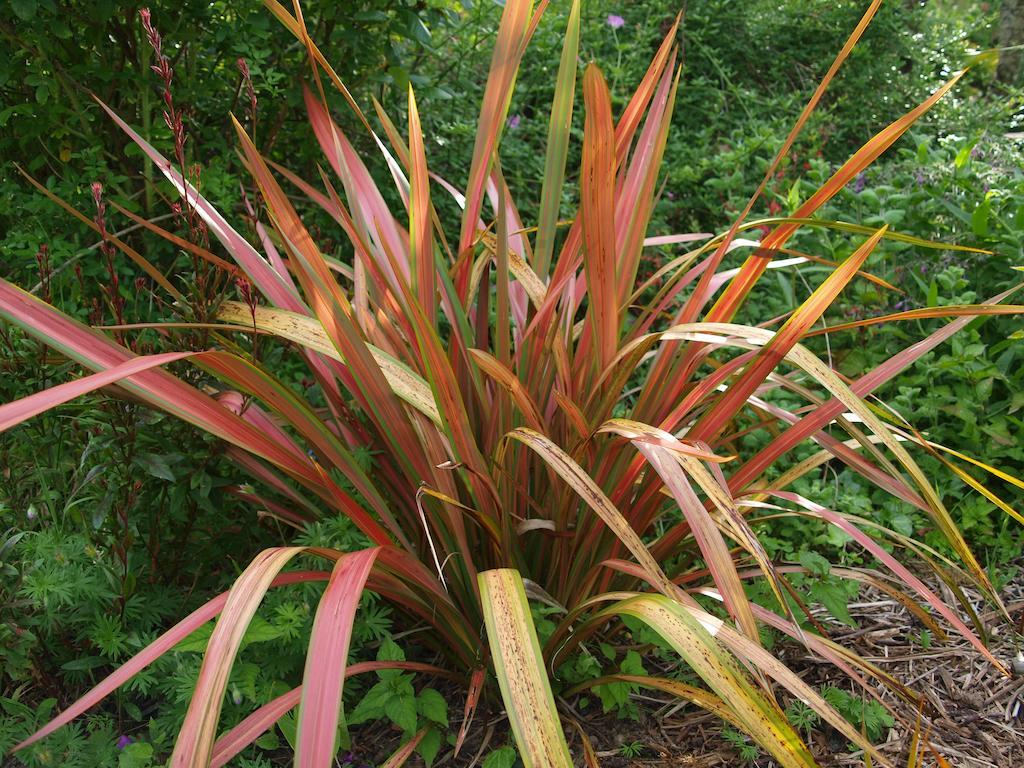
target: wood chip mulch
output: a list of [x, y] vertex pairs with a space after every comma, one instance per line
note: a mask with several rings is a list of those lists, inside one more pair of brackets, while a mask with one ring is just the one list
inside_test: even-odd
[[[921, 768], [1024, 768], [1024, 662], [1012, 673], [1018, 649], [1014, 639], [1024, 642], [1024, 566], [1017, 574], [1000, 592], [1013, 623], [1012, 627], [975, 592], [963, 588], [989, 633], [988, 648], [1012, 674], [1004, 676], [969, 643], [951, 630], [946, 638], [932, 637], [930, 643], [921, 642], [922, 624], [897, 601], [871, 588], [863, 588], [856, 602], [847, 606], [858, 626], [857, 630], [837, 623], [822, 611], [815, 611], [816, 619], [828, 628], [832, 639], [848, 647], [924, 698], [919, 727], [916, 723], [917, 710], [880, 684], [874, 692], [901, 715], [877, 748], [897, 768], [908, 766], [909, 747], [917, 729], [920, 743], [928, 742], [916, 764]], [[736, 748], [722, 737], [722, 723], [714, 716], [645, 691], [635, 697], [640, 705], [640, 721], [634, 722], [575, 710], [570, 702], [559, 700], [559, 707], [579, 721], [595, 748], [602, 768], [712, 768], [719, 766], [743, 768], [776, 768], [777, 764], [765, 756], [743, 763]], [[488, 713], [480, 707], [462, 753], [455, 759], [446, 748], [435, 763], [436, 768], [480, 768], [488, 752], [510, 741], [507, 721], [501, 712]], [[809, 654], [802, 646], [790, 641], [774, 650], [803, 680], [817, 688], [832, 684], [860, 698], [863, 692], [830, 664]], [[809, 732], [808, 743], [816, 760], [825, 768], [849, 768], [866, 765], [864, 756], [828, 725], [821, 725]], [[952, 592], [932, 579], [928, 583], [948, 605], [957, 605]], [[583, 765], [578, 734], [566, 729], [573, 755]], [[377, 742], [383, 758], [393, 746], [386, 737]], [[417, 756], [406, 765], [421, 766]]]
[[[926, 650], [921, 644], [922, 625], [899, 602], [867, 587], [849, 609], [859, 628], [854, 630], [839, 624], [829, 624], [832, 639], [853, 650], [924, 698], [919, 735], [931, 745], [922, 754], [920, 766], [955, 766], [959, 768], [1024, 768], [1024, 662], [1013, 672], [1019, 641], [1024, 643], [1024, 567], [1000, 593], [1013, 623], [1012, 627], [975, 593], [964, 590], [989, 632], [989, 650], [1010, 671], [1011, 677], [1001, 673], [962, 637], [952, 632], [943, 641], [933, 637]], [[605, 768], [688, 766], [695, 768], [743, 765], [736, 750], [723, 739], [718, 718], [688, 709], [667, 716], [665, 708], [648, 713], [634, 727], [610, 720], [590, 732], [600, 744], [599, 755]], [[810, 656], [802, 646], [791, 643], [776, 650], [805, 681], [817, 687], [832, 684], [860, 697], [861, 691], [828, 663]], [[885, 703], [898, 706], [906, 722], [897, 721], [878, 748], [895, 766], [908, 766], [908, 753], [916, 726], [916, 711], [881, 685], [875, 691]], [[865, 766], [863, 753], [850, 751], [845, 739], [826, 725], [811, 732], [808, 743], [821, 766]], [[641, 742], [647, 747], [643, 757], [625, 758], [620, 745]], [[751, 768], [767, 768], [776, 764], [765, 756], [745, 764]], [[931, 585], [949, 605], [957, 604], [949, 589]], [[816, 619], [828, 623], [827, 615], [819, 612]]]

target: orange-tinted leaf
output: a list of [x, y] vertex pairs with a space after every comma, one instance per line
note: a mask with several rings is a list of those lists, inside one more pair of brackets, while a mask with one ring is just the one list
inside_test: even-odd
[[610, 95], [603, 76], [595, 64], [590, 64], [585, 71], [583, 85], [586, 110], [581, 177], [581, 213], [585, 253], [584, 262], [590, 304], [588, 314], [596, 341], [598, 364], [602, 370], [613, 360], [617, 351], [619, 326], [618, 286], [616, 264], [615, 213], [615, 187], [616, 161]]

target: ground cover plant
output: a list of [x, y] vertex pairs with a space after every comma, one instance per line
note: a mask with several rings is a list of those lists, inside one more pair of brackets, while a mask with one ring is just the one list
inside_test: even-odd
[[[418, 750], [429, 763], [438, 752], [446, 716], [434, 697], [414, 688], [409, 672], [454, 679], [466, 688], [467, 716], [483, 697], [503, 702], [524, 765], [569, 765], [571, 760], [549, 676], [566, 696], [593, 688], [607, 705], [624, 706], [630, 685], [658, 688], [720, 715], [784, 765], [816, 764], [797, 732], [796, 700], [885, 765], [864, 734], [765, 648], [764, 627], [790, 635], [858, 681], [885, 675], [809, 626], [793, 587], [797, 577], [826, 575], [820, 562], [776, 565], [758, 538], [759, 517], [800, 517], [833, 527], [879, 561], [883, 573], [849, 573], [884, 585], [939, 616], [1000, 667], [957, 610], [947, 605], [891, 552], [905, 552], [952, 587], [969, 579], [999, 607], [998, 597], [914, 455], [941, 450], [868, 395], [980, 315], [1018, 313], [1005, 291], [986, 302], [922, 308], [900, 318], [951, 317], [947, 324], [870, 371], [836, 372], [813, 353], [817, 323], [848, 283], [879, 280], [860, 269], [882, 238], [924, 249], [950, 245], [813, 216], [956, 84], [959, 74], [871, 139], [787, 216], [747, 221], [748, 215], [878, 7], [873, 2], [809, 102], [760, 185], [726, 234], [648, 235], [679, 75], [674, 24], [617, 120], [601, 69], [591, 63], [578, 75], [579, 4], [573, 4], [557, 74], [536, 226], [522, 223], [498, 155], [515, 73], [546, 5], [508, 1], [503, 12], [464, 191], [431, 174], [416, 98], [409, 89], [406, 135], [374, 104], [379, 132], [371, 134], [397, 190], [386, 197], [327, 108], [326, 88], [348, 93], [307, 31], [299, 8], [267, 5], [308, 53], [312, 68], [304, 107], [334, 175], [305, 181], [263, 155], [237, 120], [240, 152], [256, 186], [249, 198], [260, 253], [187, 181], [180, 155], [170, 162], [111, 110], [109, 114], [180, 194], [191, 237], [173, 240], [222, 283], [235, 283], [241, 301], [218, 300], [188, 329], [209, 331], [208, 348], [137, 355], [125, 317], [110, 334], [88, 327], [5, 281], [0, 284], [0, 316], [96, 373], [1, 407], [0, 429], [105, 385], [184, 420], [230, 443], [229, 452], [262, 486], [250, 496], [267, 515], [295, 528], [321, 517], [345, 516], [359, 529], [366, 547], [346, 552], [321, 546], [277, 547], [257, 555], [229, 592], [195, 611], [37, 733], [34, 742], [65, 724], [216, 617], [171, 765], [222, 765], [298, 707], [292, 737], [299, 765], [330, 765], [349, 724], [386, 714], [406, 736], [391, 764]], [[269, 589], [311, 581], [327, 582], [311, 625], [302, 685], [280, 695], [218, 738], [217, 727], [233, 665], [257, 607]], [[787, 252], [787, 243], [801, 227], [825, 227], [855, 243], [806, 301], [759, 326], [733, 321], [774, 256], [815, 259]], [[958, 560], [848, 510], [831, 510], [791, 490], [791, 484], [833, 458], [924, 515]], [[424, 661], [407, 661], [388, 643], [376, 662], [348, 665], [346, 654], [364, 587], [424, 630], [414, 640]], [[611, 676], [581, 661], [606, 638], [648, 632], [682, 661], [679, 678], [644, 676], [628, 656]], [[290, 200], [296, 188], [336, 221], [352, 246], [351, 263], [324, 255]], [[585, 111], [576, 214], [561, 208], [577, 88]], [[97, 224], [107, 249], [122, 248], [178, 306], [188, 307], [187, 291]], [[341, 717], [344, 679], [366, 670], [378, 672], [382, 686]], [[668, 245], [687, 249], [654, 274], [637, 279], [643, 248]], [[274, 363], [284, 356], [307, 367], [312, 386], [296, 386]], [[776, 460], [807, 441], [818, 446], [810, 457], [780, 474]], [[307, 555], [332, 563], [331, 570], [286, 570], [287, 564]], [[453, 197], [462, 213], [456, 225], [443, 221], [438, 196]], [[188, 380], [161, 369], [188, 360], [207, 375]], [[761, 431], [770, 439], [755, 452], [744, 452], [744, 436]], [[737, 270], [722, 267], [733, 250], [748, 254]], [[146, 17], [160, 72], [160, 39]], [[743, 582], [758, 584], [763, 598], [754, 602]], [[903, 723], [919, 699], [900, 687], [908, 706]], [[367, 132], [371, 120], [349, 100]], [[853, 329], [892, 318], [852, 321]], [[470, 716], [452, 745], [459, 750]], [[212, 251], [215, 240], [234, 264]]]

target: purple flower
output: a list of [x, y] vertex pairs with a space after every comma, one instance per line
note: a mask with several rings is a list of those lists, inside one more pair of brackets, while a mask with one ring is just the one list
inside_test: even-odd
[[925, 177], [922, 171], [918, 170], [915, 175], [915, 180], [918, 186], [923, 186], [925, 182]]
[[507, 122], [507, 126], [510, 130], [514, 130], [518, 128], [521, 122], [521, 115], [515, 114], [509, 118]]
[[116, 740], [116, 746], [119, 750], [123, 750], [134, 741], [128, 736], [123, 734]]
[[858, 194], [864, 190], [866, 186], [866, 176], [863, 171], [856, 176], [853, 187], [853, 191]]
[[606, 24], [614, 30], [622, 28], [625, 24], [624, 18], [616, 14], [609, 14], [606, 19]]

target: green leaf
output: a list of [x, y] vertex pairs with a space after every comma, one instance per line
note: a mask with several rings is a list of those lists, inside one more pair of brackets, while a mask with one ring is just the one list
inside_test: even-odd
[[906, 212], [901, 209], [891, 209], [884, 212], [881, 217], [883, 222], [892, 226], [896, 226], [900, 224], [905, 217]]
[[416, 751], [422, 758], [427, 768], [430, 768], [440, 749], [441, 743], [441, 732], [434, 728], [430, 728], [426, 733], [416, 749]]
[[805, 550], [799, 553], [798, 558], [799, 563], [811, 574], [817, 576], [827, 576], [830, 571], [831, 565], [829, 561], [818, 553]]
[[872, 208], [876, 208], [880, 205], [880, 201], [877, 192], [870, 188], [864, 188], [858, 195], [860, 200], [868, 205]]
[[277, 724], [282, 734], [290, 746], [294, 750], [296, 743], [297, 720], [294, 712], [289, 712], [280, 718]]
[[10, 5], [15, 14], [23, 21], [29, 21], [35, 16], [38, 4], [35, 0], [10, 0]]
[[483, 762], [483, 768], [511, 768], [515, 763], [517, 756], [516, 750], [512, 746], [507, 745], [491, 752]]
[[377, 656], [377, 661], [406, 661], [404, 650], [399, 646], [389, 637], [385, 637], [381, 643]]
[[[405, 661], [405, 655], [403, 650], [389, 637], [385, 637], [382, 641], [377, 656], [377, 661]], [[409, 676], [404, 674], [399, 670], [393, 669], [382, 669], [377, 671], [377, 676], [383, 681], [391, 681], [393, 691], [396, 685], [401, 681], [408, 681]], [[411, 684], [407, 683], [411, 691]]]
[[392, 688], [387, 681], [381, 681], [374, 685], [362, 698], [347, 718], [348, 724], [353, 725], [380, 718], [385, 714], [385, 705], [393, 696]]
[[614, 709], [624, 706], [628, 701], [629, 689], [629, 685], [622, 682], [614, 682], [593, 686], [592, 690], [598, 695], [602, 703], [603, 711], [607, 713]]
[[277, 639], [281, 637], [283, 633], [281, 629], [272, 625], [260, 616], [257, 615], [253, 617], [242, 639], [242, 646], [243, 648], [253, 643], [264, 642]]
[[266, 750], [274, 750], [280, 748], [280, 739], [275, 731], [271, 730], [259, 737], [254, 743], [260, 748]]
[[448, 706], [446, 701], [440, 693], [431, 688], [426, 688], [419, 695], [416, 700], [416, 708], [420, 715], [426, 718], [432, 722], [447, 727], [448, 725]]
[[416, 731], [417, 719], [416, 699], [412, 696], [401, 695], [403, 696], [391, 696], [385, 703], [384, 707], [385, 713], [391, 721], [400, 727], [407, 736]]
[[374, 23], [387, 22], [388, 18], [387, 14], [382, 11], [375, 10], [361, 11], [353, 14], [352, 18], [354, 21]]
[[832, 616], [851, 627], [858, 626], [850, 614], [847, 605], [848, 597], [842, 585], [832, 580], [824, 580], [814, 583], [809, 589], [811, 597], [825, 607]]
[[637, 651], [629, 650], [620, 666], [620, 673], [630, 675], [647, 675], [646, 669], [644, 668], [641, 655]]
[[154, 752], [153, 746], [145, 742], [136, 742], [126, 745], [118, 757], [118, 768], [147, 768], [151, 765]]
[[793, 182], [788, 192], [786, 199], [788, 208], [791, 213], [796, 211], [799, 207], [800, 203], [800, 180], [798, 179]]
[[432, 41], [432, 37], [431, 33], [418, 14], [408, 11], [404, 12], [408, 38], [415, 40], [423, 45], [430, 45]]
[[967, 144], [959, 150], [954, 161], [956, 169], [962, 169], [967, 163], [970, 158], [971, 152], [974, 147], [974, 143]]
[[103, 658], [98, 656], [90, 656], [72, 660], [61, 665], [61, 669], [67, 671], [88, 671], [105, 665], [109, 662]]
[[149, 474], [155, 477], [166, 480], [170, 482], [176, 482], [177, 478], [166, 459], [166, 458], [157, 454], [147, 453], [143, 453], [135, 456], [134, 460], [136, 464]]
[[975, 209], [971, 217], [971, 224], [973, 233], [977, 236], [982, 237], [989, 235], [989, 223], [991, 208], [990, 200], [986, 197]]
[[208, 622], [197, 629], [186, 638], [174, 646], [173, 650], [180, 652], [205, 652], [208, 643], [213, 631], [214, 626], [212, 622]]

